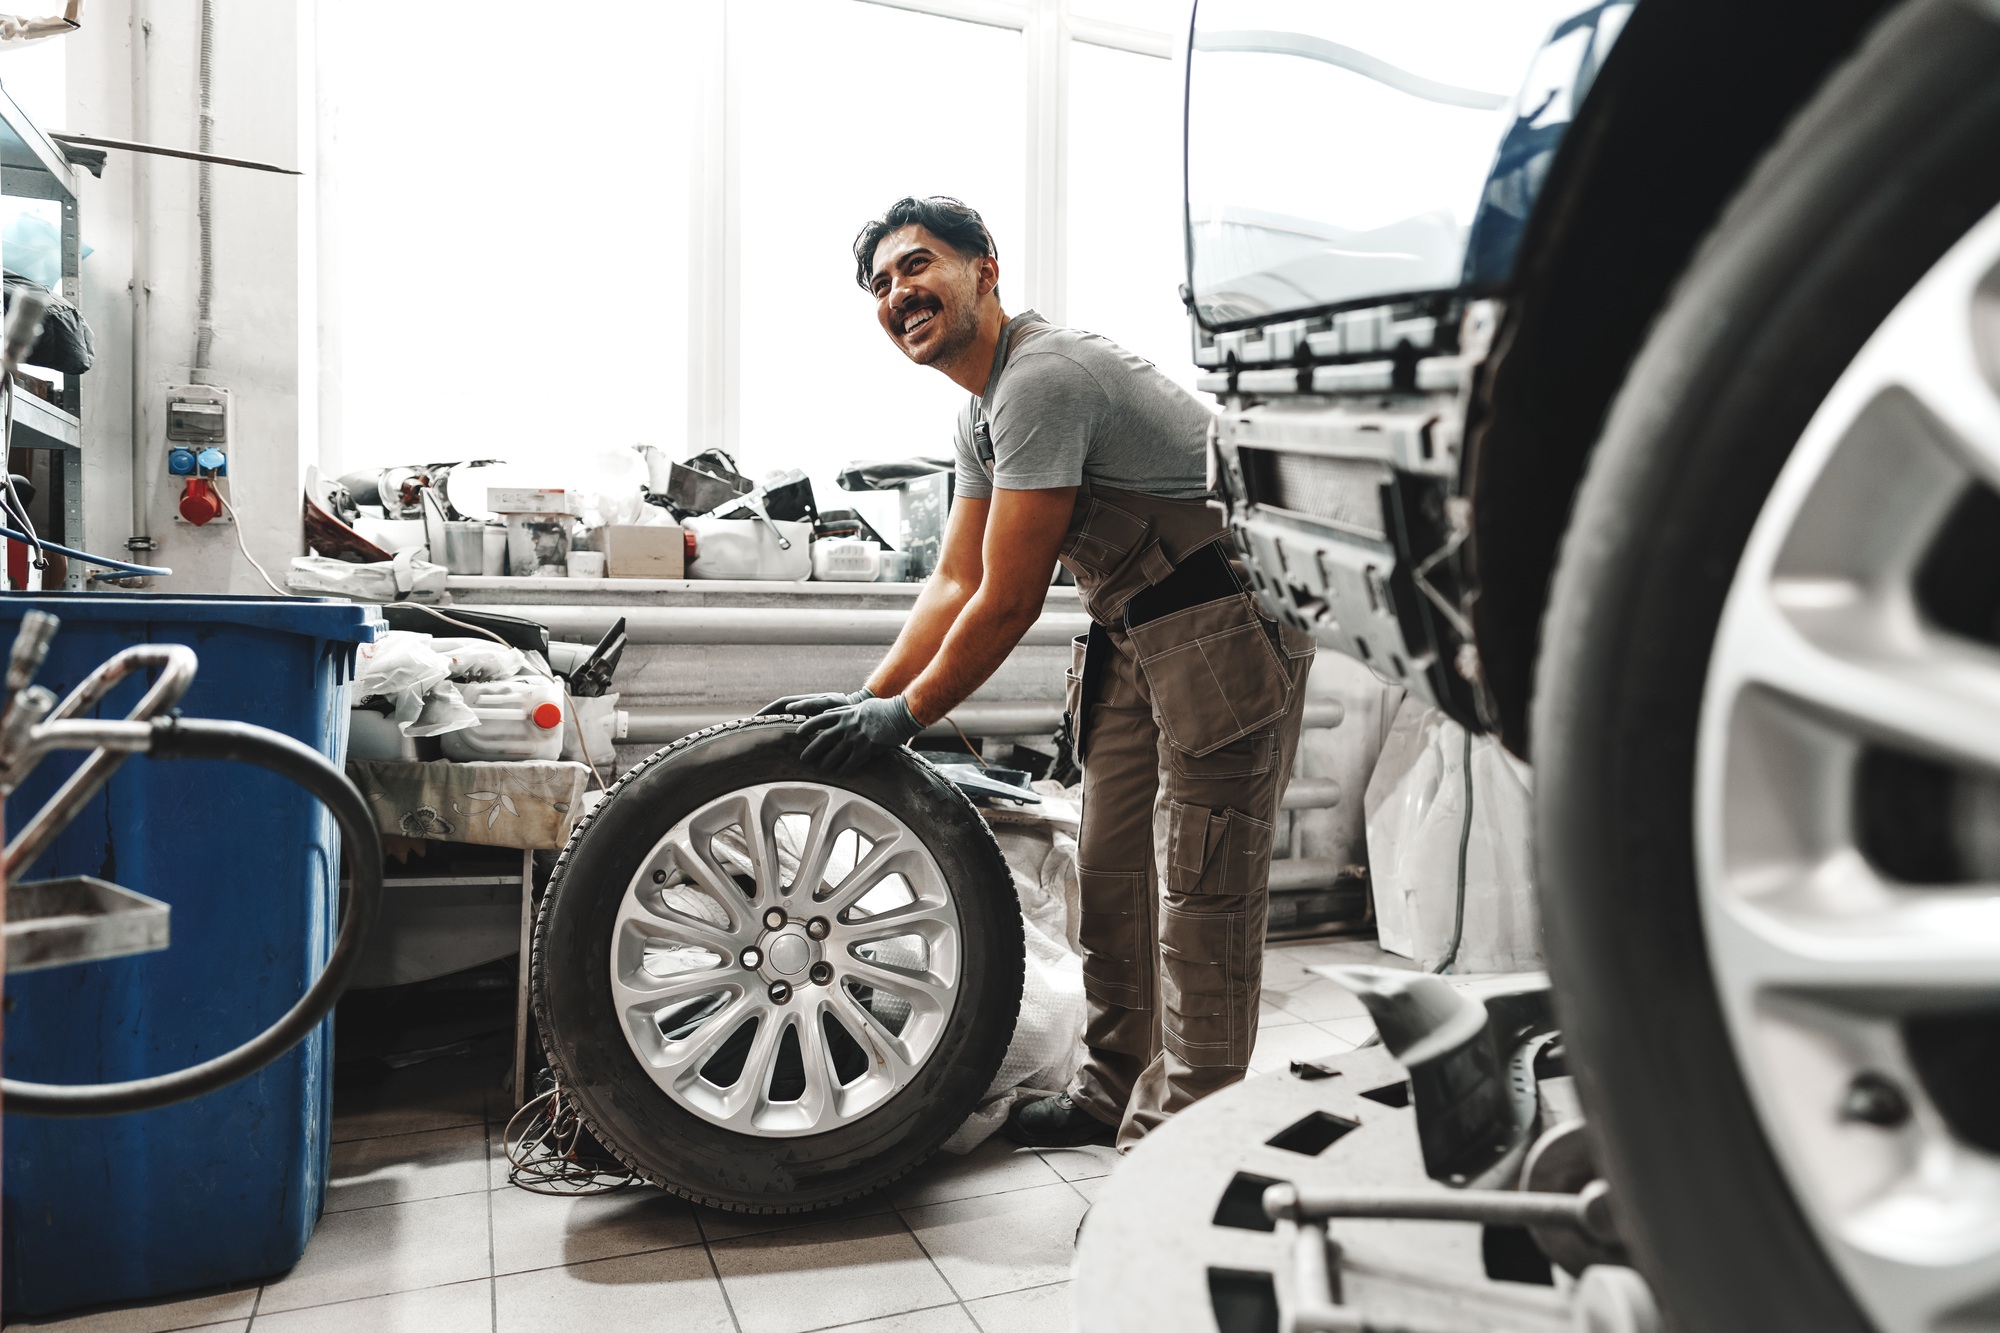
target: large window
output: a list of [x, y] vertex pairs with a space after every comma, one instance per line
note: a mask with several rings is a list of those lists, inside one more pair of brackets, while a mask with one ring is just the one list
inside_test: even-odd
[[[712, 445], [730, 450], [750, 475], [804, 467], [826, 508], [851, 503], [831, 479], [846, 460], [945, 453], [962, 394], [940, 374], [908, 364], [877, 327], [870, 299], [854, 285], [849, 247], [858, 226], [902, 194], [951, 193], [981, 209], [998, 240], [1004, 303], [1106, 334], [1189, 382], [1179, 215], [1180, 65], [1189, 0], [705, 0], [700, 6], [599, 0], [586, 22], [565, 26], [538, 0], [414, 0], [400, 8], [393, 40], [356, 25], [327, 24], [324, 77], [336, 120], [330, 179], [330, 320], [339, 333], [333, 468], [492, 455], [557, 470], [580, 450], [650, 443], [678, 457]], [[885, 497], [862, 497], [859, 507], [886, 521]]]
[[333, 120], [325, 260], [333, 276], [323, 317], [337, 330], [338, 470], [485, 456], [558, 465], [580, 451], [647, 443], [677, 449], [685, 438], [691, 59], [674, 6], [639, 0], [594, 4], [590, 23], [562, 23], [541, 0], [414, 0], [398, 7], [392, 34], [368, 23], [322, 23], [322, 63]]
[[755, 473], [797, 466], [810, 473], [823, 507], [838, 507], [833, 475], [846, 460], [948, 453], [953, 415], [965, 396], [938, 372], [911, 364], [878, 327], [873, 301], [855, 282], [850, 245], [859, 227], [900, 196], [946, 194], [980, 209], [1001, 248], [1003, 297], [1014, 310], [1024, 304], [1016, 252], [1024, 217], [1024, 148], [1018, 100], [980, 96], [980, 88], [1019, 89], [1024, 75], [1021, 33], [845, 0], [741, 0], [733, 17], [757, 37], [744, 42], [731, 63], [739, 125], [738, 448], [740, 461]]

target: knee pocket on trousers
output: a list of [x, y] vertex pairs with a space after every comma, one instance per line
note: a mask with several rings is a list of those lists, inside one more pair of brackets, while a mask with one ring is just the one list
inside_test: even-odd
[[1195, 805], [1176, 801], [1169, 804], [1168, 894], [1186, 897], [1240, 895], [1256, 892], [1268, 882], [1269, 864], [1273, 849], [1274, 825], [1236, 810]]
[[1247, 1062], [1252, 1029], [1250, 979], [1242, 957], [1252, 914], [1248, 911], [1185, 913], [1169, 905], [1163, 909], [1161, 951], [1162, 1041], [1182, 1061], [1197, 1067], [1241, 1066]]
[[1141, 872], [1107, 872], [1079, 869], [1081, 908], [1078, 935], [1084, 952], [1083, 969], [1086, 991], [1095, 998], [1126, 1007], [1149, 1007], [1146, 982], [1150, 972], [1151, 936], [1146, 915], [1153, 907], [1145, 875]]

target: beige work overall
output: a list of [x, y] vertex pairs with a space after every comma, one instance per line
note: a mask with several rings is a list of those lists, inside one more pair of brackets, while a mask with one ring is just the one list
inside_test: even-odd
[[1275, 818], [1298, 744], [1312, 640], [1267, 618], [1249, 593], [1240, 591], [1137, 623], [1126, 613], [1134, 596], [1166, 580], [1180, 561], [1225, 536], [1220, 516], [1202, 501], [1174, 500], [1085, 484], [1060, 558], [1075, 576], [1085, 609], [1098, 624], [1096, 653], [1078, 638], [1066, 702], [1084, 774], [1079, 863], [1087, 1015], [1083, 1063], [1069, 1090], [1072, 1099], [1119, 1128], [1121, 1152], [1169, 1116], [1245, 1075], [1257, 1026]]

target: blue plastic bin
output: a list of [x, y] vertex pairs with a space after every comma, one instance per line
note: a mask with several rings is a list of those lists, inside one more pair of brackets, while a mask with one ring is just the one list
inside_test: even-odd
[[[335, 926], [339, 831], [317, 801], [287, 781], [247, 765], [131, 758], [22, 880], [91, 873], [170, 903], [172, 947], [157, 953], [9, 978], [4, 1050], [7, 1077], [56, 1083], [111, 1082], [163, 1073], [220, 1054], [264, 1029], [296, 1001], [327, 959]], [[300, 1258], [323, 1205], [328, 1172], [332, 1019], [292, 1051], [254, 1076], [194, 1101], [149, 1112], [84, 1121], [5, 1117], [0, 1236], [5, 1313], [26, 1315], [254, 1280], [285, 1271]], [[200, 668], [180, 707], [187, 716], [246, 721], [286, 733], [340, 762], [346, 745], [347, 698], [356, 646], [382, 633], [379, 609], [330, 600], [80, 592], [0, 596], [0, 655], [30, 608], [55, 613], [62, 623], [39, 680], [62, 695], [118, 650], [141, 642], [187, 644], [199, 654]], [[45, 761], [6, 805], [7, 829], [19, 829], [83, 757], [60, 753]], [[123, 717], [152, 681], [141, 672], [103, 701], [99, 716]]]

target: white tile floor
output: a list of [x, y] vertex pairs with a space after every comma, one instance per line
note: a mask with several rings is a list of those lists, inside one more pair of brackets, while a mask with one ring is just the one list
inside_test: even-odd
[[[594, 1198], [554, 1199], [510, 1188], [498, 1144], [506, 1117], [495, 1070], [440, 1062], [413, 1067], [337, 1106], [328, 1207], [302, 1260], [288, 1275], [259, 1287], [81, 1314], [29, 1326], [68, 1333], [167, 1333], [174, 1329], [269, 1333], [598, 1333], [608, 1327], [661, 1328], [683, 1333], [1057, 1333], [1068, 1326], [1067, 1285], [1077, 1225], [1117, 1158], [1107, 1149], [1029, 1151], [996, 1139], [966, 1157], [941, 1157], [887, 1192], [830, 1214], [769, 1219], [717, 1213], [648, 1189]], [[1275, 944], [1267, 954], [1264, 1002], [1254, 1072], [1349, 1049], [1373, 1030], [1353, 996], [1305, 968], [1330, 961], [1405, 964], [1360, 941]]]

